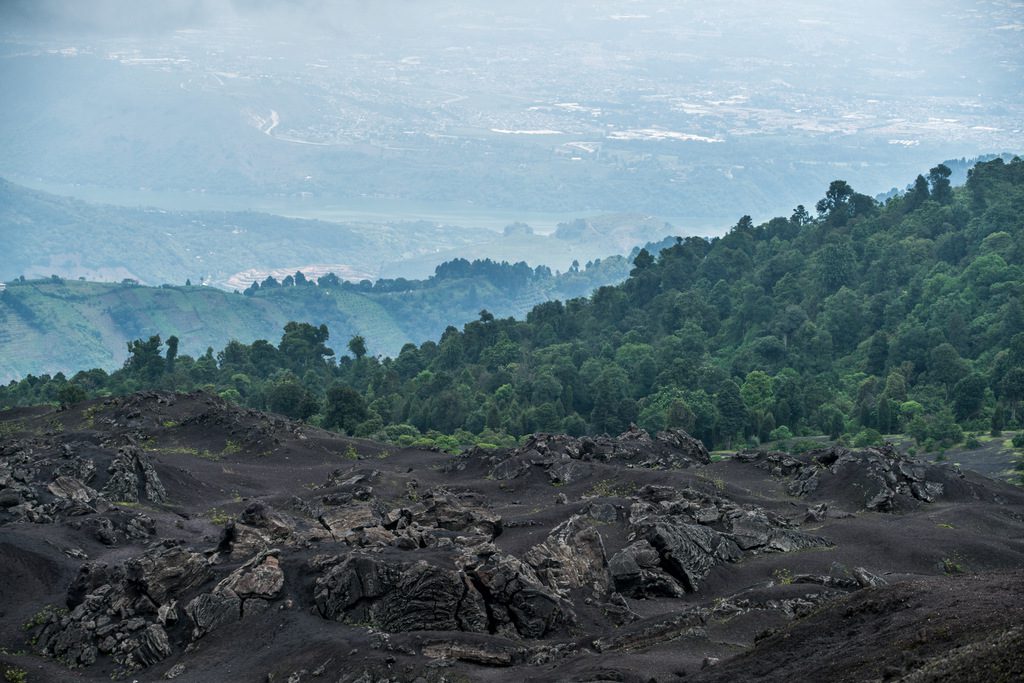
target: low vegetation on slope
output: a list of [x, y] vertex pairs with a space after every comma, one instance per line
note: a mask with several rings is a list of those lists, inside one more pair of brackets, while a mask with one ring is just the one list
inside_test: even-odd
[[625, 284], [600, 288], [589, 298], [547, 302], [534, 307], [523, 320], [499, 319], [484, 311], [461, 331], [450, 328], [435, 342], [405, 346], [395, 358], [380, 359], [367, 354], [364, 338], [349, 341], [350, 354], [335, 362], [326, 327], [292, 323], [277, 346], [265, 341], [230, 345], [195, 359], [162, 352], [159, 338], [136, 342], [124, 370], [111, 374], [93, 371], [66, 378], [25, 378], [0, 392], [0, 404], [12, 405], [107, 392], [119, 393], [143, 387], [188, 388], [205, 385], [234, 400], [364, 436], [413, 439], [424, 432], [482, 435], [485, 442], [531, 432], [618, 433], [634, 422], [650, 430], [683, 427], [712, 447], [819, 434], [848, 438], [862, 446], [880, 442], [883, 434], [907, 432], [928, 450], [961, 442], [967, 432], [996, 434], [1021, 424], [1024, 392], [1024, 161], [978, 163], [963, 187], [953, 188], [942, 164], [882, 205], [835, 180], [812, 214], [804, 209], [757, 226], [746, 216], [722, 239], [687, 238], [655, 255], [641, 250]]

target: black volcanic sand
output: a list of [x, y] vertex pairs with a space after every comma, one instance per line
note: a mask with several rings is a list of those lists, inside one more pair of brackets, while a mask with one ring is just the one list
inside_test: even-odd
[[[645, 455], [667, 446], [638, 433], [591, 443], [542, 437], [522, 452], [455, 456], [352, 439], [228, 404], [207, 394], [148, 393], [58, 409], [0, 412], [0, 671], [24, 669], [28, 681], [123, 680], [240, 681], [737, 681], [1008, 681], [1024, 679], [1024, 491], [948, 464], [910, 464], [891, 451], [846, 452], [842, 468], [825, 466], [836, 454], [809, 453], [794, 466], [817, 477], [815, 490], [794, 495], [795, 472], [774, 469], [763, 454], [711, 462], [687, 443], [660, 460]], [[652, 527], [690, 533], [690, 541], [653, 552], [652, 571], [636, 582], [616, 569], [627, 545], [661, 538]], [[224, 594], [222, 580], [245, 602], [201, 635], [187, 605]], [[115, 572], [145, 557], [172, 558], [162, 579], [170, 597], [158, 598], [152, 580]], [[891, 477], [891, 505], [867, 509], [878, 480], [862, 476], [878, 463], [915, 474]], [[143, 632], [165, 634], [167, 650], [158, 655], [122, 656]], [[105, 647], [100, 602], [124, 596]], [[78, 503], [52, 490], [59, 477], [83, 484]], [[556, 528], [573, 531], [554, 552], [536, 554]], [[244, 594], [236, 580], [254, 567], [264, 583]], [[81, 566], [98, 576], [99, 562], [115, 573], [84, 585]], [[161, 621], [156, 610], [174, 602], [178, 618]], [[323, 587], [332, 571], [339, 578], [325, 604]], [[164, 493], [145, 485], [149, 465]], [[73, 609], [50, 616], [43, 607]], [[186, 586], [187, 566], [199, 573]], [[465, 591], [448, 601], [444, 590]], [[454, 617], [433, 619], [450, 607]]]

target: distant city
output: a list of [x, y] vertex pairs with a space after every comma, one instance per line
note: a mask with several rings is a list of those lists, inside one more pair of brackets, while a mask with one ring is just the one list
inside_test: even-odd
[[787, 1], [768, 14], [748, 2], [718, 13], [695, 3], [637, 2], [565, 3], [554, 11], [529, 3], [500, 11], [467, 3], [428, 3], [431, 7], [318, 20], [316, 16], [288, 15], [286, 20], [258, 11], [210, 16], [190, 27], [138, 35], [44, 32], [17, 25], [3, 38], [0, 74], [12, 105], [0, 123], [0, 174], [41, 189], [118, 203], [184, 208], [190, 193], [205, 208], [244, 208], [247, 201], [272, 212], [332, 219], [367, 210], [385, 217], [417, 218], [440, 212], [452, 223], [473, 222], [489, 211], [505, 211], [528, 222], [547, 213], [641, 212], [663, 216], [690, 232], [719, 234], [746, 212], [762, 220], [814, 201], [839, 176], [870, 195], [880, 194], [945, 158], [1024, 150], [1024, 103], [1021, 91], [1021, 9], [1013, 3], [940, 3], [925, 21], [915, 9], [912, 23], [901, 21], [901, 7], [811, 7]]

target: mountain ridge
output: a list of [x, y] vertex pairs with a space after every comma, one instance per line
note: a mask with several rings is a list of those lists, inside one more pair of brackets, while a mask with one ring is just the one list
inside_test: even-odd
[[100, 367], [110, 371], [120, 367], [128, 356], [124, 341], [157, 334], [179, 337], [183, 342], [181, 352], [199, 356], [210, 346], [219, 348], [234, 339], [247, 343], [276, 336], [290, 319], [326, 324], [340, 339], [360, 335], [369, 340], [371, 353], [396, 356], [404, 344], [436, 338], [450, 325], [459, 325], [476, 318], [482, 308], [501, 316], [521, 317], [535, 304], [550, 299], [584, 296], [597, 287], [623, 280], [629, 273], [628, 257], [610, 256], [558, 274], [545, 267], [460, 259], [440, 265], [429, 280], [390, 279], [359, 283], [345, 282], [332, 273], [308, 281], [300, 271], [279, 280], [269, 276], [247, 288], [244, 296], [210, 287], [192, 286], [145, 287], [129, 279], [119, 283], [100, 283], [54, 278], [12, 281], [0, 294], [0, 382], [32, 374], [72, 373], [84, 367]]
[[[492, 230], [416, 220], [356, 220], [345, 222], [289, 217], [255, 211], [181, 211], [91, 203], [31, 189], [0, 179], [0, 234], [4, 237], [7, 257], [0, 265], [0, 279], [8, 281], [22, 276], [83, 278], [118, 282], [126, 278], [154, 286], [191, 281], [230, 289], [252, 280], [246, 273], [266, 274], [311, 264], [350, 280], [390, 277], [428, 278], [441, 263], [457, 257], [529, 262], [533, 267], [543, 265], [565, 271], [574, 260], [584, 263], [658, 240], [676, 231], [664, 222], [644, 215], [608, 215], [585, 220], [601, 227], [583, 239], [564, 239], [528, 231], [501, 233]], [[69, 236], [75, 237], [75, 249], [69, 249]]]

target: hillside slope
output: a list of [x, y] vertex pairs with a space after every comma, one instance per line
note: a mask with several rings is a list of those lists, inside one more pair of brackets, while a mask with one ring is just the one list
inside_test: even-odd
[[276, 339], [287, 321], [296, 320], [327, 325], [337, 340], [364, 335], [373, 354], [397, 355], [404, 343], [419, 343], [439, 336], [449, 325], [461, 325], [476, 318], [482, 308], [500, 316], [524, 316], [533, 305], [554, 298], [584, 296], [600, 286], [621, 281], [629, 274], [628, 260], [618, 255], [557, 276], [544, 268], [486, 262], [456, 261], [441, 265], [432, 279], [417, 281], [381, 281], [375, 286], [344, 283], [327, 277], [319, 287], [309, 280], [296, 287], [293, 275], [284, 280], [290, 285], [247, 289], [247, 296], [206, 287], [147, 287], [129, 283], [112, 284], [55, 279], [14, 281], [0, 295], [0, 383], [32, 374], [64, 372], [70, 374], [82, 368], [99, 367], [108, 370], [118, 369], [128, 355], [125, 341], [157, 334], [181, 338], [181, 353], [199, 356], [209, 347], [220, 348], [233, 339], [248, 343], [258, 339]]
[[886, 435], [906, 434], [925, 452], [937, 453], [962, 442], [969, 449], [1024, 425], [1024, 160], [977, 163], [963, 187], [951, 187], [949, 168], [939, 165], [882, 205], [837, 179], [811, 213], [802, 208], [758, 226], [744, 216], [724, 238], [682, 240], [657, 254], [637, 252], [630, 276], [622, 285], [601, 287], [591, 297], [539, 303], [521, 321], [484, 316], [418, 347], [404, 346], [397, 358], [379, 359], [358, 351], [339, 358], [324, 345], [329, 330], [300, 325], [287, 328], [279, 346], [234, 345], [204, 359], [165, 359], [158, 343], [141, 346], [129, 367], [108, 377], [84, 373], [65, 388], [66, 378], [24, 381], [0, 389], [0, 404], [21, 405], [57, 400], [60, 392], [124, 393], [144, 387], [191, 389], [209, 385], [234, 400], [366, 436], [393, 438], [427, 433], [486, 435], [486, 439], [543, 431], [582, 434], [618, 433], [634, 422], [650, 430], [681, 426], [715, 449], [821, 435], [863, 446], [883, 444]]

